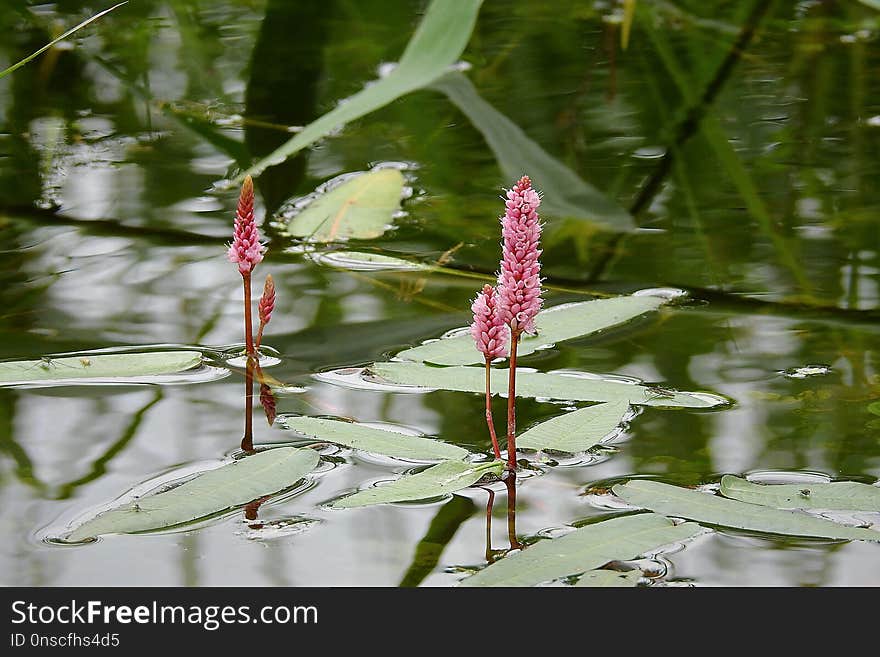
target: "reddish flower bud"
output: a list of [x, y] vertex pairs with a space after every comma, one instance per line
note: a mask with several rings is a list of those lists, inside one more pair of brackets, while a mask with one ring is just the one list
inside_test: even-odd
[[266, 278], [262, 295], [260, 300], [258, 309], [260, 322], [263, 326], [269, 323], [275, 304], [275, 288], [272, 276], [269, 273]]

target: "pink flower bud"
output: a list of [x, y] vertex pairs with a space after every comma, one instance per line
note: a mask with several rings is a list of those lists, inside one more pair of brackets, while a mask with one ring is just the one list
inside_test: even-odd
[[266, 277], [264, 288], [259, 304], [258, 310], [259, 314], [259, 320], [262, 326], [269, 323], [275, 304], [275, 288], [272, 276], [269, 273]]
[[501, 321], [515, 331], [535, 332], [535, 318], [542, 306], [539, 256], [543, 253], [539, 248], [541, 230], [537, 210], [541, 200], [539, 194], [532, 188], [529, 176], [523, 176], [506, 195], [505, 214], [501, 219], [503, 240], [501, 267], [498, 282], [498, 309]]
[[488, 358], [493, 359], [505, 356], [508, 337], [508, 331], [502, 320], [497, 306], [498, 298], [495, 288], [487, 284], [477, 296], [473, 302], [471, 307], [474, 314], [470, 330], [475, 342], [476, 348]]
[[254, 193], [253, 182], [250, 176], [246, 176], [243, 183], [234, 222], [234, 238], [227, 254], [230, 261], [238, 264], [239, 271], [244, 275], [249, 274], [258, 263], [262, 261], [265, 248], [261, 243], [259, 232], [254, 219]]

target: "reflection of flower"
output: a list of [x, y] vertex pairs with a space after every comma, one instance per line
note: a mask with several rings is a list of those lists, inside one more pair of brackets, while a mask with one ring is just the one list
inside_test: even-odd
[[238, 263], [239, 271], [244, 275], [249, 274], [258, 263], [262, 261], [265, 248], [260, 242], [260, 235], [254, 219], [254, 191], [253, 182], [250, 176], [246, 176], [243, 182], [234, 222], [234, 238], [227, 255], [231, 262]]
[[534, 320], [542, 305], [539, 255], [543, 252], [539, 248], [541, 230], [537, 210], [541, 200], [538, 194], [531, 186], [531, 179], [524, 175], [507, 193], [506, 210], [501, 220], [503, 240], [501, 267], [498, 289], [499, 297], [498, 304], [502, 320], [510, 326], [515, 340], [521, 330], [532, 334], [535, 330]]
[[260, 387], [260, 402], [263, 407], [269, 425], [272, 426], [276, 417], [276, 399], [268, 384], [263, 383]]
[[472, 303], [473, 319], [470, 330], [475, 342], [476, 347], [486, 358], [490, 360], [504, 356], [506, 352], [507, 340], [507, 329], [498, 310], [498, 296], [495, 288], [487, 284], [483, 288]]

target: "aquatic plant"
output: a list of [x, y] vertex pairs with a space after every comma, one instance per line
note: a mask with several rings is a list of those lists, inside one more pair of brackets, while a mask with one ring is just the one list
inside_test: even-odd
[[505, 213], [501, 218], [503, 240], [501, 265], [498, 281], [498, 310], [501, 320], [510, 328], [510, 352], [508, 394], [508, 420], [507, 429], [508, 457], [507, 470], [516, 470], [515, 422], [515, 397], [517, 345], [523, 333], [536, 333], [535, 318], [542, 307], [540, 271], [541, 267], [539, 259], [542, 252], [539, 247], [541, 230], [537, 209], [541, 203], [540, 195], [532, 188], [529, 176], [523, 176], [506, 194]]
[[260, 323], [254, 346], [258, 350], [260, 346], [264, 329], [271, 319], [271, 315], [274, 309], [275, 303], [275, 290], [274, 281], [270, 273], [265, 280], [263, 293], [258, 305], [258, 315]]
[[246, 352], [249, 357], [255, 357], [255, 352], [252, 329], [251, 290], [251, 273], [258, 263], [262, 261], [265, 248], [261, 242], [259, 233], [254, 216], [254, 191], [253, 182], [250, 176], [246, 176], [242, 185], [234, 221], [234, 236], [233, 241], [228, 250], [227, 255], [230, 261], [238, 264], [238, 269], [243, 278], [244, 290], [244, 304]]

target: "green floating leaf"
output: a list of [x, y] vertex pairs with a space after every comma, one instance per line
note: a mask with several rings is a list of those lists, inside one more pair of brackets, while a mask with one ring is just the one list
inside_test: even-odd
[[858, 0], [863, 4], [873, 9], [880, 10], [880, 0]]
[[124, 506], [104, 512], [78, 526], [65, 538], [71, 542], [109, 533], [133, 533], [160, 530], [192, 521], [243, 505], [260, 498], [289, 488], [314, 469], [320, 458], [314, 450], [286, 447], [266, 450], [243, 458], [207, 472], [168, 491], [143, 497]]
[[285, 417], [282, 424], [291, 430], [329, 442], [369, 452], [400, 458], [420, 460], [462, 460], [470, 454], [466, 449], [436, 440], [362, 425], [357, 423], [304, 416]]
[[9, 385], [33, 382], [62, 382], [69, 381], [74, 384], [81, 380], [152, 376], [172, 374], [190, 369], [201, 364], [202, 354], [194, 351], [167, 351], [159, 352], [105, 354], [87, 354], [71, 357], [48, 357], [38, 360], [0, 362], [0, 385]]
[[311, 259], [319, 264], [344, 269], [358, 271], [428, 271], [430, 267], [421, 263], [375, 253], [351, 251], [332, 251], [334, 252], [311, 254]]
[[856, 482], [841, 482], [806, 484], [758, 484], [730, 475], [725, 475], [721, 481], [720, 492], [726, 497], [750, 503], [777, 508], [816, 509], [880, 512], [880, 487]]
[[613, 200], [583, 180], [573, 171], [548, 153], [517, 125], [481, 97], [468, 78], [459, 72], [452, 72], [437, 80], [432, 87], [445, 94], [462, 112], [482, 135], [493, 152], [506, 180], [515, 181], [526, 171], [544, 195], [541, 206], [542, 214], [564, 218], [573, 218], [597, 222], [619, 231], [630, 231], [634, 226], [631, 216]]
[[405, 476], [384, 486], [366, 489], [332, 503], [333, 508], [351, 508], [378, 504], [420, 500], [450, 494], [474, 484], [485, 474], [491, 472], [501, 474], [503, 462], [498, 460], [476, 464], [457, 461], [446, 461], [433, 466], [419, 473]]
[[[659, 394], [648, 387], [611, 381], [584, 378], [568, 375], [518, 371], [516, 394], [520, 397], [525, 397], [580, 401], [609, 402], [625, 402], [638, 405], [677, 407], [709, 408], [727, 403], [727, 399], [705, 393], [687, 393], [677, 392], [668, 396]], [[485, 369], [480, 367], [438, 367], [408, 362], [373, 363], [367, 370], [390, 383], [440, 390], [480, 393], [485, 393]], [[494, 394], [507, 393], [508, 369], [493, 369], [491, 375], [491, 389]]]
[[495, 586], [529, 586], [598, 568], [611, 561], [632, 559], [658, 547], [685, 540], [704, 530], [694, 523], [674, 524], [670, 519], [651, 513], [620, 517], [585, 526], [559, 538], [544, 540], [495, 562], [461, 582], [460, 586], [478, 587]]
[[377, 237], [386, 231], [399, 207], [405, 178], [398, 169], [378, 169], [354, 176], [315, 198], [301, 211], [290, 219], [285, 231], [292, 236], [306, 238], [315, 242], [328, 242], [351, 238], [366, 239]]
[[623, 572], [603, 569], [590, 571], [585, 573], [580, 577], [575, 585], [577, 587], [636, 587], [643, 574], [639, 569]]
[[628, 401], [602, 403], [560, 415], [530, 428], [517, 438], [517, 447], [538, 450], [553, 450], [570, 453], [582, 452], [597, 444], [621, 424], [629, 408]]
[[[666, 301], [657, 297], [645, 296], [623, 296], [614, 298], [560, 305], [540, 311], [536, 319], [537, 335], [523, 335], [517, 350], [518, 356], [524, 356], [562, 341], [584, 337], [622, 324], [650, 311], [657, 310]], [[483, 356], [475, 348], [473, 339], [468, 332], [451, 337], [447, 337], [400, 352], [397, 356], [402, 359], [444, 365], [465, 365], [485, 362]]]
[[850, 540], [865, 540], [880, 541], [880, 532], [868, 529], [850, 527], [802, 513], [769, 508], [649, 480], [632, 480], [626, 483], [613, 486], [613, 492], [628, 503], [666, 515], [680, 517], [712, 525], [780, 535]]
[[338, 104], [335, 108], [307, 126], [294, 137], [240, 175], [236, 180], [239, 184], [246, 174], [256, 176], [267, 168], [278, 164], [348, 123], [380, 108], [406, 94], [429, 84], [443, 74], [459, 59], [471, 35], [482, 0], [457, 0], [453, 2], [434, 0], [430, 5], [404, 52], [397, 66], [391, 73]]

